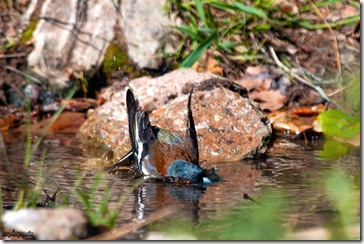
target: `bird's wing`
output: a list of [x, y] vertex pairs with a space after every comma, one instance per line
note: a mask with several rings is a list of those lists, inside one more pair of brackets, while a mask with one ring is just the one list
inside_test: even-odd
[[192, 88], [188, 98], [188, 103], [187, 108], [188, 106], [187, 123], [187, 127], [186, 136], [191, 140], [192, 146], [191, 150], [192, 150], [193, 155], [192, 155], [194, 159], [191, 163], [195, 164], [199, 164], [199, 157], [198, 144], [197, 135], [194, 122], [193, 116], [191, 108], [191, 100], [193, 92], [193, 90]]
[[134, 155], [139, 167], [139, 170], [142, 171], [142, 161], [148, 153], [149, 149], [149, 144], [156, 140], [155, 136], [153, 133], [149, 118], [149, 114], [145, 111], [141, 110], [139, 102], [135, 97], [131, 89], [128, 89], [126, 98], [127, 108], [129, 123], [129, 135]]
[[121, 167], [124, 166], [130, 165], [132, 163], [133, 157], [133, 151], [131, 150], [127, 153], [114, 164], [106, 168], [105, 171], [112, 172], [110, 171], [116, 170]]

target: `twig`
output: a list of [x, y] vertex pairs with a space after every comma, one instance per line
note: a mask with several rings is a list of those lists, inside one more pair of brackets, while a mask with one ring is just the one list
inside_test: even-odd
[[285, 72], [289, 74], [294, 78], [299, 81], [315, 90], [328, 102], [332, 103], [333, 104], [338, 108], [343, 111], [343, 108], [338, 104], [334, 101], [329, 99], [329, 98], [320, 86], [316, 86], [305, 80], [299, 76], [294, 73], [279, 60], [273, 48], [274, 47], [269, 46], [269, 50], [273, 59], [278, 66]]
[[338, 93], [339, 93], [353, 85], [353, 84], [356, 82], [352, 80], [352, 81], [345, 85], [346, 86], [341, 86], [340, 88], [329, 94], [328, 93], [328, 97], [330, 97], [336, 95]]
[[128, 224], [112, 230], [103, 233], [86, 239], [84, 240], [114, 240], [119, 239], [123, 236], [144, 226], [156, 221], [164, 218], [174, 213], [178, 210], [178, 208], [172, 207], [166, 207], [154, 213], [153, 213], [147, 218], [142, 222], [132, 223]]
[[16, 53], [14, 54], [2, 54], [0, 55], [0, 59], [9, 58], [13, 58], [26, 56], [28, 54], [24, 53]]
[[12, 82], [11, 83], [9, 82], [6, 83], [24, 100], [25, 100], [25, 95], [21, 88], [19, 88], [17, 84]]
[[294, 73], [279, 60], [273, 48], [274, 47], [269, 46], [269, 50], [273, 59], [278, 66], [284, 71], [290, 74], [291, 76], [299, 81], [304, 84], [312, 88], [318, 92], [323, 98], [329, 102], [330, 102], [330, 100], [326, 94], [322, 89], [321, 87], [316, 86], [305, 80], [299, 76]]
[[337, 37], [333, 30], [329, 24], [323, 16], [320, 11], [312, 1], [313, 0], [308, 0], [309, 3], [315, 11], [316, 13], [322, 21], [324, 21], [325, 24], [334, 38], [334, 48], [336, 56], [336, 61], [339, 74], [339, 79], [341, 82], [342, 78], [341, 61], [340, 54]]
[[27, 79], [28, 79], [42, 86], [42, 87], [46, 87], [45, 86], [42, 81], [28, 74], [13, 67], [7, 65], [6, 68], [6, 69], [11, 71], [24, 77]]

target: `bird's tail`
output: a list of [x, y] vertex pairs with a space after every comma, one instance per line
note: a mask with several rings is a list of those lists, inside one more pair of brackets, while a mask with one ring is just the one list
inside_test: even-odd
[[195, 164], [199, 164], [199, 157], [198, 144], [197, 135], [195, 127], [194, 120], [191, 108], [191, 100], [194, 89], [192, 88], [188, 98], [188, 102], [187, 106], [188, 111], [187, 118], [187, 130], [186, 132], [188, 139], [189, 137], [192, 143], [194, 156], [194, 162], [191, 163]]
[[148, 147], [148, 143], [152, 140], [154, 135], [152, 131], [148, 113], [140, 109], [139, 101], [136, 99], [132, 90], [128, 88], [127, 92], [126, 97], [127, 110], [129, 123], [129, 135], [134, 157], [139, 167], [139, 169], [142, 173], [142, 166], [141, 162], [143, 158], [147, 155]]

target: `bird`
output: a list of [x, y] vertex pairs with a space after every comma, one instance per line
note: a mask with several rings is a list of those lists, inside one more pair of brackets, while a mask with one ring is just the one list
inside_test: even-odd
[[129, 164], [133, 161], [136, 162], [137, 167], [141, 175], [158, 178], [162, 178], [170, 182], [189, 183], [203, 183], [207, 184], [219, 181], [220, 177], [216, 173], [214, 168], [210, 169], [203, 169], [199, 164], [199, 159], [198, 142], [191, 106], [191, 99], [193, 92], [192, 88], [188, 98], [187, 109], [187, 122], [185, 134], [184, 136], [169, 131], [156, 126], [151, 125], [149, 117], [150, 112], [141, 109], [138, 98], [136, 99], [132, 89], [128, 88], [126, 95], [126, 100], [129, 128], [129, 136], [132, 149], [123, 157], [119, 161], [109, 168], [111, 171], [125, 164]]

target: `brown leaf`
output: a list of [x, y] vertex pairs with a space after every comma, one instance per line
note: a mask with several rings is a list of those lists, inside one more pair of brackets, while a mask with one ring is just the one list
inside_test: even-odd
[[[79, 128], [83, 123], [85, 120], [85, 116], [83, 113], [73, 112], [63, 112], [57, 119], [53, 125], [52, 124], [51, 128], [53, 132], [69, 133], [73, 132], [77, 132]], [[45, 119], [44, 123], [50, 122], [46, 120]]]
[[15, 125], [15, 123], [20, 121], [20, 119], [14, 115], [12, 114], [8, 114], [4, 115], [1, 115], [0, 118], [0, 131], [8, 131], [10, 127]]
[[[243, 78], [235, 81], [239, 85], [247, 89], [249, 98], [254, 101], [259, 103], [262, 110], [271, 112], [276, 111], [284, 107], [288, 108], [306, 106], [310, 107], [310, 106], [322, 103], [323, 99], [321, 95], [317, 91], [306, 85], [300, 82], [292, 81], [275, 68], [268, 66], [257, 66], [253, 67], [248, 67]], [[297, 113], [304, 113], [304, 111], [297, 111]]]
[[278, 131], [297, 135], [307, 130], [314, 128], [314, 123], [316, 120], [318, 114], [326, 109], [326, 105], [319, 105], [315, 106], [309, 107], [304, 107], [296, 109], [293, 108], [286, 111], [280, 111], [272, 112], [267, 115], [273, 125], [274, 130]]

